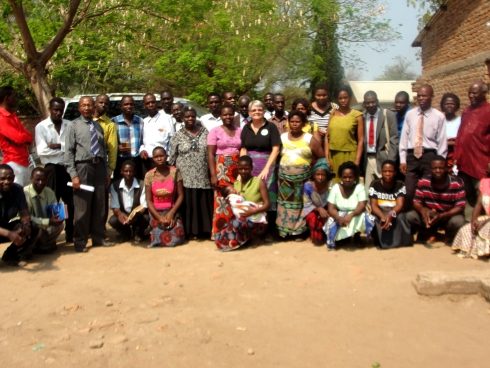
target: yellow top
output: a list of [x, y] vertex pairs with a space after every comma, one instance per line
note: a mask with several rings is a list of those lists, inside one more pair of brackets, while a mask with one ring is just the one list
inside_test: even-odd
[[106, 114], [102, 116], [97, 118], [93, 118], [94, 121], [98, 122], [101, 126], [103, 130], [104, 135], [104, 139], [106, 143], [108, 156], [109, 166], [111, 173], [115, 170], [117, 157], [118, 148], [117, 139], [117, 134], [116, 127], [115, 123], [110, 120]]
[[331, 116], [329, 124], [329, 134], [328, 141], [330, 150], [335, 151], [342, 151], [346, 152], [357, 151], [357, 130], [358, 126], [357, 117], [364, 115], [360, 111], [352, 109], [348, 115], [342, 116], [338, 116], [334, 114]]
[[311, 165], [312, 160], [313, 156], [312, 152], [310, 148], [310, 142], [312, 138], [312, 134], [306, 133], [300, 140], [294, 141], [289, 140], [288, 133], [283, 133], [281, 136], [282, 144], [280, 165], [286, 166], [290, 166]]

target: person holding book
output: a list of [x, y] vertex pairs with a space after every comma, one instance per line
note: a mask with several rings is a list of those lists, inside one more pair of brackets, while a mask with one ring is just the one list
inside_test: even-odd
[[110, 188], [111, 197], [110, 208], [114, 211], [109, 221], [110, 226], [118, 232], [118, 242], [125, 242], [130, 240], [134, 234], [134, 241], [137, 245], [142, 242], [144, 238], [144, 231], [149, 225], [149, 216], [146, 208], [147, 206], [145, 188], [143, 181], [135, 178], [136, 165], [132, 160], [128, 160], [122, 163], [120, 173], [122, 178], [114, 182]]
[[[54, 213], [50, 209], [54, 206], [58, 207], [58, 202], [55, 194], [53, 190], [47, 186], [47, 174], [45, 168], [37, 167], [32, 170], [30, 179], [32, 183], [24, 188], [24, 191], [31, 219], [40, 228], [40, 235], [32, 250], [32, 253], [43, 254], [48, 254], [54, 252], [57, 248], [56, 242], [64, 227], [64, 217]], [[31, 254], [24, 256], [24, 258], [30, 258]]]

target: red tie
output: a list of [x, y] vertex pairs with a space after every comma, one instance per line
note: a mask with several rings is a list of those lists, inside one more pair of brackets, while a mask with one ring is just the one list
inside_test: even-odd
[[374, 118], [371, 114], [370, 121], [369, 130], [368, 141], [368, 145], [370, 146], [374, 146]]

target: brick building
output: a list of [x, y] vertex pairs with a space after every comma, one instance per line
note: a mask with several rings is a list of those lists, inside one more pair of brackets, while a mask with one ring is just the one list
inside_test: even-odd
[[490, 0], [447, 0], [432, 17], [412, 44], [413, 47], [421, 47], [422, 62], [423, 72], [412, 88], [415, 93], [420, 85], [426, 83], [431, 84], [434, 89], [437, 106], [443, 94], [447, 92], [453, 92], [461, 98], [461, 109], [470, 104], [467, 95], [470, 84], [476, 80], [481, 80], [488, 84], [490, 83]]

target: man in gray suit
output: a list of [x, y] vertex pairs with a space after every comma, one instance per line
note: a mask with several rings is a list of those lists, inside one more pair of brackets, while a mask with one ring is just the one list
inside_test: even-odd
[[377, 94], [373, 91], [369, 91], [365, 93], [363, 102], [365, 109], [364, 116], [365, 124], [365, 137], [364, 142], [365, 146], [364, 153], [364, 162], [365, 184], [366, 190], [368, 190], [372, 181], [381, 178], [381, 166], [382, 162], [388, 159], [396, 162], [398, 156], [399, 140], [397, 122], [395, 114], [389, 110], [380, 108]]

